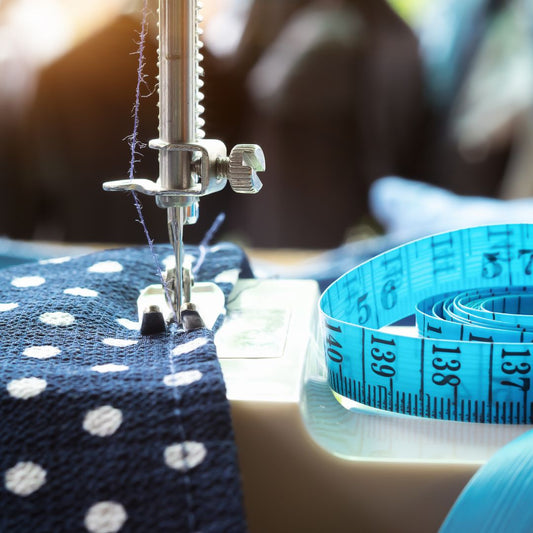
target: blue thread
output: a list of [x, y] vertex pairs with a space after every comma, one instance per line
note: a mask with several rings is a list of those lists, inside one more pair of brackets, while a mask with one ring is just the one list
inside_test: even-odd
[[217, 233], [224, 222], [226, 217], [225, 213], [222, 212], [218, 215], [210, 228], [202, 240], [199, 246], [205, 247], [209, 246]]
[[[130, 141], [130, 157], [129, 180], [134, 179], [138, 139], [140, 96], [141, 86], [144, 82], [144, 55], [147, 33], [148, 0], [144, 0], [142, 15], [141, 30], [139, 36], [137, 79], [133, 117], [134, 121], [134, 126]], [[142, 206], [137, 194], [132, 190], [133, 199], [149, 248], [169, 306], [174, 315], [175, 323], [180, 323], [173, 305], [169, 289], [160, 266], [159, 259], [155, 251], [154, 245], [142, 212]], [[185, 489], [187, 505], [187, 513], [189, 529], [192, 533], [196, 530], [192, 492], [192, 483], [190, 477], [185, 473], [183, 477], [186, 485]], [[178, 420], [178, 430], [181, 436], [182, 442], [186, 442], [186, 434], [179, 407], [174, 412]], [[170, 372], [175, 375], [176, 369], [173, 360], [171, 350], [168, 354]], [[176, 387], [172, 387], [174, 400], [178, 406], [181, 399]], [[171, 336], [175, 337], [176, 333], [174, 327]]]
[[[144, 0], [142, 12], [141, 30], [139, 34], [137, 75], [137, 79], [133, 117], [134, 124], [133, 131], [129, 139], [130, 151], [130, 164], [128, 174], [130, 180], [133, 180], [135, 172], [137, 149], [141, 144], [138, 139], [139, 118], [141, 91], [141, 87], [145, 82], [144, 68], [145, 48], [148, 29], [148, 0]], [[150, 235], [142, 210], [142, 205], [136, 192], [131, 191], [135, 207], [149, 247], [154, 260], [156, 271], [163, 287], [168, 304], [174, 315], [175, 322], [180, 323], [173, 305], [169, 289], [161, 268], [159, 260], [154, 247], [154, 242]]]
[[199, 257], [192, 271], [195, 276], [199, 271], [205, 260], [207, 252], [207, 248], [220, 228], [224, 222], [226, 217], [225, 213], [220, 213], [216, 218], [212, 225], [205, 235], [201, 242], [199, 246]]
[[[147, 0], [145, 0], [143, 6], [142, 13], [141, 30], [139, 34], [139, 40], [137, 53], [138, 57], [137, 76], [137, 81], [135, 95], [135, 100], [133, 113], [134, 125], [133, 131], [129, 139], [130, 151], [130, 164], [128, 176], [130, 180], [134, 179], [137, 150], [139, 143], [138, 137], [140, 101], [141, 93], [141, 85], [145, 84], [144, 65], [146, 39], [147, 37], [147, 26], [148, 4]], [[142, 208], [139, 203], [135, 192], [131, 192], [137, 201], [139, 214], [142, 216], [140, 212]]]

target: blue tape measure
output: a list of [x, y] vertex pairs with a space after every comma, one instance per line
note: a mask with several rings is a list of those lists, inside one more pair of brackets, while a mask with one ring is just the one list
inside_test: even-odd
[[[389, 251], [353, 269], [330, 286], [320, 300], [329, 385], [338, 395], [371, 407], [399, 413], [446, 420], [495, 423], [533, 423], [533, 400], [531, 390], [533, 372], [533, 225], [498, 225], [453, 231], [422, 239]], [[415, 314], [419, 337], [403, 336], [381, 329]]]

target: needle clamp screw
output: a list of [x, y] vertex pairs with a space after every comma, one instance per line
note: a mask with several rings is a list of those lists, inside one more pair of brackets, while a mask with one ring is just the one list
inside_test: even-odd
[[227, 174], [227, 178], [233, 190], [238, 193], [245, 194], [254, 194], [259, 192], [263, 185], [257, 174], [266, 170], [265, 156], [260, 146], [253, 144], [239, 144], [232, 149], [228, 159]]

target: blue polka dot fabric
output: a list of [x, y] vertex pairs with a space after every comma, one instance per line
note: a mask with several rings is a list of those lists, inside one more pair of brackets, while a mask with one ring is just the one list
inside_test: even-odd
[[[157, 281], [152, 257], [146, 248], [107, 251], [72, 259], [58, 259], [0, 270], [0, 532], [76, 532], [105, 533], [124, 532], [245, 532], [239, 475], [228, 402], [211, 330], [204, 329], [186, 333], [175, 330], [149, 338], [140, 336], [136, 305], [139, 290]], [[189, 248], [185, 251], [194, 257], [197, 280], [218, 280], [227, 297], [239, 273], [251, 274], [241, 250], [231, 245], [218, 245], [205, 250]], [[156, 249], [161, 259], [171, 255], [169, 246]]]

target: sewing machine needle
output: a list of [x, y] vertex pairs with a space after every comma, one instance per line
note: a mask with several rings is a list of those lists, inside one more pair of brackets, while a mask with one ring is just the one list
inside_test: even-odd
[[172, 296], [175, 315], [178, 324], [181, 324], [181, 307], [183, 303], [183, 296], [184, 291], [183, 286], [183, 228], [185, 220], [185, 208], [179, 207], [173, 207], [168, 209], [168, 221], [170, 241], [172, 245], [175, 259], [175, 277], [173, 281], [173, 292]]

